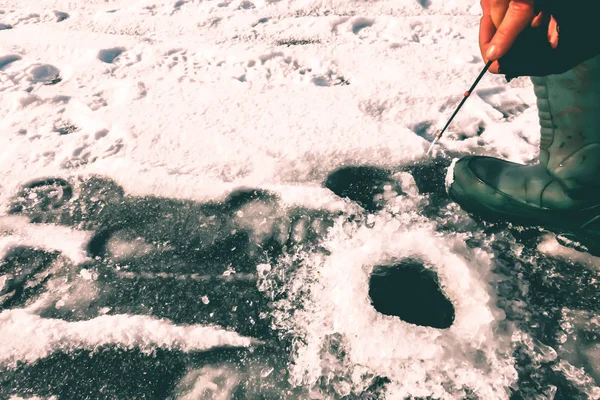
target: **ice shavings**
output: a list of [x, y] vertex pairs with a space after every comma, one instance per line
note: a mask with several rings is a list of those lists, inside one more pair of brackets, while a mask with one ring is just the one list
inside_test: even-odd
[[[394, 219], [383, 216], [373, 219], [374, 227], [361, 227], [339, 221], [325, 244], [331, 255], [323, 257], [298, 254], [287, 262], [304, 265], [295, 273], [308, 286], [302, 287], [293, 284], [288, 287], [289, 302], [280, 300], [282, 329], [289, 329], [302, 338], [294, 357], [292, 377], [296, 383], [310, 386], [332, 369], [338, 377], [344, 377], [347, 387], [336, 389], [338, 395], [348, 395], [355, 391], [360, 392], [368, 382], [363, 376], [386, 376], [393, 381], [387, 393], [394, 398], [432, 395], [443, 399], [456, 397], [463, 386], [475, 390], [485, 398], [508, 399], [506, 388], [516, 381], [517, 373], [511, 355], [512, 347], [509, 340], [500, 333], [505, 322], [503, 312], [494, 306], [486, 280], [492, 266], [490, 256], [481, 250], [467, 248], [460, 237], [441, 238], [433, 233], [430, 224], [407, 212]], [[442, 330], [408, 324], [394, 317], [384, 316], [376, 312], [368, 297], [368, 277], [374, 265], [385, 265], [406, 258], [415, 258], [432, 267], [438, 275], [442, 289], [455, 306], [456, 320], [448, 330]], [[333, 338], [337, 338], [334, 346], [343, 347], [344, 359], [324, 358], [323, 353]], [[303, 305], [290, 320], [287, 307], [301, 299]], [[279, 268], [290, 268], [290, 264], [284, 263]], [[445, 385], [452, 381], [452, 389]]]

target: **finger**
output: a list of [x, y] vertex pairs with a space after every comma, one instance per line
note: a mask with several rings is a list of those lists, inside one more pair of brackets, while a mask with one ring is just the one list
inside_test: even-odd
[[490, 1], [492, 0], [481, 0], [480, 3], [480, 5], [482, 9], [482, 14], [485, 15], [491, 15], [491, 10]]
[[490, 14], [495, 27], [499, 27], [501, 24], [509, 7], [510, 0], [489, 0], [490, 8]]
[[491, 60], [496, 60], [502, 57], [512, 45], [518, 36], [531, 22], [533, 18], [533, 0], [511, 0], [505, 16], [496, 33], [491, 41], [486, 53], [487, 58]]
[[559, 37], [559, 35], [557, 27], [557, 22], [555, 18], [553, 17], [552, 16], [548, 25], [548, 39], [552, 47], [552, 48], [556, 49], [558, 45]]
[[[490, 0], [481, 0], [482, 14], [480, 25], [479, 38], [479, 42], [481, 53], [486, 64], [488, 60], [485, 57], [485, 51], [489, 43], [493, 37], [496, 32], [496, 29], [494, 25], [491, 17], [491, 13]], [[498, 61], [493, 62], [488, 70], [490, 73], [499, 74], [499, 65]]]
[[489, 69], [488, 70], [490, 73], [497, 74], [499, 73], [499, 63], [498, 61], [494, 61], [491, 65]]
[[479, 36], [479, 45], [481, 53], [485, 60], [485, 52], [489, 43], [492, 39], [496, 33], [496, 29], [491, 18], [490, 9], [490, 0], [482, 0], [481, 4], [483, 13], [480, 23]]
[[491, 17], [488, 15], [483, 15], [480, 22], [479, 39], [479, 44], [481, 53], [484, 58], [486, 58], [485, 54], [490, 42], [496, 33], [496, 29], [493, 24]]

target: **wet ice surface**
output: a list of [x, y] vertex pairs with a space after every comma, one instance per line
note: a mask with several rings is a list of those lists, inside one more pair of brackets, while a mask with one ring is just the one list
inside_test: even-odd
[[454, 158], [473, 152], [527, 162], [535, 157], [538, 138], [534, 97], [526, 79], [506, 83], [499, 77], [487, 75], [428, 159], [423, 153], [481, 67], [476, 40], [479, 9], [472, 2], [402, 1], [369, 3], [225, 1], [96, 2], [38, 1], [26, 10], [19, 1], [0, 1], [0, 139], [3, 151], [0, 157], [0, 398], [108, 398], [291, 398], [572, 399], [598, 398], [600, 378], [599, 259], [561, 245], [553, 234], [536, 229], [484, 224], [468, 216], [447, 198], [446, 172]]

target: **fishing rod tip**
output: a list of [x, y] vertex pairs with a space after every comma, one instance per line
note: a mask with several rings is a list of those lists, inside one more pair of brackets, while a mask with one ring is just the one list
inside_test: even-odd
[[440, 137], [436, 135], [436, 136], [434, 140], [431, 144], [425, 155], [428, 156], [431, 152], [439, 138]]

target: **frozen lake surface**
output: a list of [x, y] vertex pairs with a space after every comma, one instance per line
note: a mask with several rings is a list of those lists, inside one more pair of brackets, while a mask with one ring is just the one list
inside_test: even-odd
[[479, 3], [465, 0], [297, 1], [233, 0], [0, 0], [0, 363], [1, 399], [600, 399], [600, 259], [570, 249], [552, 233], [537, 229], [485, 224], [468, 216], [445, 193], [446, 172], [453, 159], [469, 153], [485, 154], [525, 163], [535, 159], [540, 136], [531, 82], [523, 78], [506, 83], [502, 76], [486, 75], [429, 158], [424, 152], [483, 66], [477, 44]]

